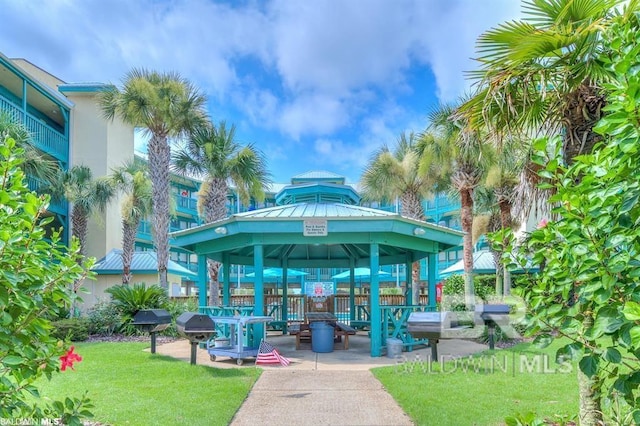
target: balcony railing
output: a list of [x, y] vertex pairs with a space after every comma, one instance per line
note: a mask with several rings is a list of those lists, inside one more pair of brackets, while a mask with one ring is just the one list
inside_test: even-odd
[[55, 130], [32, 115], [24, 112], [14, 104], [10, 102], [4, 97], [0, 96], [0, 110], [8, 111], [11, 116], [23, 123], [30, 133], [32, 137], [32, 143], [35, 147], [48, 154], [62, 161], [68, 162], [69, 148], [69, 141], [67, 136]]
[[[68, 204], [64, 201], [57, 201], [52, 199], [49, 206], [48, 210], [51, 212], [61, 214], [66, 216], [68, 213]], [[31, 176], [26, 177], [28, 187], [31, 191], [40, 192], [45, 185], [43, 181], [35, 177]]]
[[176, 208], [179, 212], [196, 215], [197, 213], [197, 200], [190, 197], [186, 197], [181, 195], [175, 195], [176, 201]]

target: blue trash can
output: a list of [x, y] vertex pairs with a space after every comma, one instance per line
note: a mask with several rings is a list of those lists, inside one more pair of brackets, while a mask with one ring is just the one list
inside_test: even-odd
[[334, 342], [334, 328], [326, 322], [319, 321], [310, 323], [311, 335], [311, 346], [313, 352], [322, 353], [326, 353], [333, 352]]

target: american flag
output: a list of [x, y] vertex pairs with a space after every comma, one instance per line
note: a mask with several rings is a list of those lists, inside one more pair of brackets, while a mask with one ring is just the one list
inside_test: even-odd
[[265, 340], [263, 339], [260, 344], [255, 364], [258, 365], [266, 365], [279, 364], [283, 366], [286, 366], [290, 364], [290, 360], [285, 357], [280, 355], [276, 348]]

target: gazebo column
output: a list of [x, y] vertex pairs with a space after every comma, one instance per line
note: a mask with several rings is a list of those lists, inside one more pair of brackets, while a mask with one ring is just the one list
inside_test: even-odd
[[413, 296], [412, 267], [413, 265], [409, 258], [405, 264], [405, 280], [406, 284], [405, 299], [405, 305], [409, 306], [413, 305]]
[[223, 256], [223, 306], [231, 306], [230, 299], [230, 259], [228, 253], [224, 253]]
[[283, 275], [283, 279], [282, 310], [281, 310], [283, 325], [283, 335], [287, 335], [288, 317], [288, 258], [284, 258], [282, 264]]
[[207, 260], [206, 256], [202, 255], [198, 255], [198, 272], [199, 306], [202, 307], [207, 306], [207, 289], [208, 277]]
[[353, 258], [350, 258], [349, 262], [350, 274], [350, 288], [349, 292], [350, 308], [349, 313], [350, 311], [350, 323], [356, 319], [355, 316], [355, 272], [354, 270], [355, 266], [355, 262]]
[[436, 311], [436, 287], [437, 265], [437, 253], [429, 253], [428, 256], [428, 305], [431, 310]]
[[[254, 310], [253, 314], [256, 316], [265, 316], [264, 305], [264, 289], [263, 276], [264, 258], [263, 260], [264, 252], [263, 247], [260, 243], [254, 246]], [[263, 337], [263, 328], [261, 324], [254, 324], [253, 333], [254, 339], [253, 344], [257, 345]]]
[[376, 243], [370, 243], [370, 268], [371, 272], [370, 281], [370, 300], [371, 338], [371, 357], [377, 357], [381, 356], [382, 346], [382, 322], [379, 299], [379, 278], [378, 274], [379, 266], [379, 245]]

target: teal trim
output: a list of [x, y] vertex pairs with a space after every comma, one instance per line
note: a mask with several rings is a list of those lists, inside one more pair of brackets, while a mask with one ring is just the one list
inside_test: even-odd
[[276, 194], [275, 199], [277, 205], [286, 205], [300, 203], [339, 203], [351, 205], [357, 205], [360, 201], [360, 197], [354, 189], [348, 186], [325, 183], [317, 183], [312, 183], [288, 186], [284, 188]]
[[[254, 248], [254, 265], [256, 273], [255, 273], [254, 296], [254, 307], [253, 314], [257, 316], [261, 316], [265, 315], [264, 298], [264, 285], [263, 281], [264, 257], [263, 245], [256, 245]], [[254, 324], [253, 331], [254, 343], [259, 342], [264, 338], [264, 327], [260, 324]]]
[[96, 93], [101, 92], [109, 88], [114, 87], [113, 85], [101, 83], [83, 83], [81, 84], [62, 84], [58, 86], [58, 90], [62, 93]]
[[230, 306], [230, 266], [229, 257], [228, 253], [223, 256], [223, 306]]

